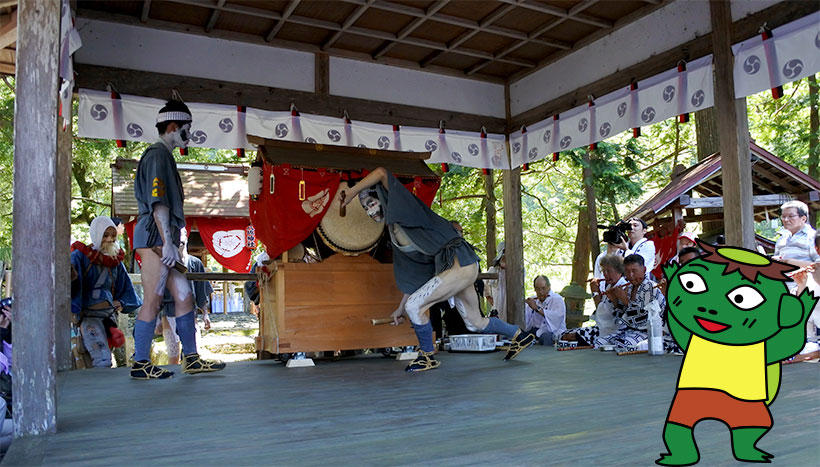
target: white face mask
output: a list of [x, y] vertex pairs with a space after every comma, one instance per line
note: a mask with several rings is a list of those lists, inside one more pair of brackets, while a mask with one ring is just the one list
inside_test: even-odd
[[364, 205], [366, 209], [367, 213], [374, 221], [379, 222], [383, 220], [383, 215], [381, 205], [378, 199], [374, 197], [369, 196], [365, 198]]
[[186, 123], [175, 131], [171, 133], [166, 133], [163, 138], [170, 146], [183, 148], [187, 147], [188, 142], [190, 139], [191, 132], [190, 131], [191, 127], [191, 123]]

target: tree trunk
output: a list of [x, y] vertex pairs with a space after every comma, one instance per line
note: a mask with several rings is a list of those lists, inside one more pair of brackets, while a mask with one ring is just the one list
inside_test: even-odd
[[697, 156], [699, 161], [719, 151], [719, 134], [717, 128], [717, 119], [714, 106], [694, 113], [695, 121], [696, 138], [697, 146]]
[[586, 165], [583, 169], [582, 176], [588, 212], [588, 232], [590, 255], [593, 260], [600, 254], [600, 246], [597, 227], [597, 209], [594, 186], [592, 184], [592, 172], [590, 167], [588, 166], [591, 160], [590, 152], [586, 152], [584, 156], [584, 161]]
[[497, 234], [496, 217], [496, 199], [494, 191], [494, 172], [490, 169], [484, 179], [484, 187], [486, 196], [485, 201], [486, 226], [485, 247], [488, 268], [493, 265], [491, 263], [496, 255], [496, 238]]
[[818, 85], [815, 75], [808, 76], [809, 90], [810, 114], [809, 154], [808, 157], [808, 174], [816, 180], [820, 180], [820, 170], [817, 165], [820, 165], [820, 133], [820, 118], [818, 115]]
[[[586, 207], [582, 206], [579, 211], [577, 232], [574, 250], [572, 268], [571, 283], [564, 291], [571, 291], [574, 289], [579, 292], [583, 292], [590, 269], [589, 217]], [[566, 320], [568, 328], [577, 327], [583, 322], [583, 315], [584, 299], [574, 298], [565, 295], [566, 306], [567, 310]]]

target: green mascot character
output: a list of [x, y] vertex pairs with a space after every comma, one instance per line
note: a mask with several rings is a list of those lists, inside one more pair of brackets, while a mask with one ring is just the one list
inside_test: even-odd
[[774, 261], [753, 251], [729, 247], [715, 247], [699, 242], [705, 254], [679, 268], [674, 265], [663, 268], [668, 282], [667, 297], [669, 331], [685, 354], [678, 379], [676, 392], [665, 423], [663, 438], [667, 451], [655, 463], [662, 465], [689, 465], [697, 463], [700, 458], [693, 431], [695, 424], [703, 419], [714, 419], [724, 422], [730, 429], [733, 455], [739, 461], [768, 462], [774, 456], [757, 448], [756, 443], [771, 429], [773, 422], [768, 407], [776, 396], [780, 382], [780, 362], [798, 353], [805, 343], [807, 320], [817, 300], [806, 288], [800, 296], [790, 295], [785, 283], [791, 279], [786, 275], [797, 267]]

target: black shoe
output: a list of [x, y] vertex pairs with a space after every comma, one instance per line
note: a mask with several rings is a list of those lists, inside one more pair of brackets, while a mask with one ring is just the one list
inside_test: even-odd
[[225, 368], [226, 364], [223, 362], [216, 360], [208, 360], [202, 359], [198, 353], [192, 353], [194, 354], [185, 355], [183, 363], [183, 372], [187, 374], [191, 374], [220, 371]]
[[135, 379], [164, 379], [171, 378], [175, 373], [154, 365], [149, 361], [135, 361], [130, 372], [130, 376]]
[[433, 352], [426, 352], [419, 350], [418, 355], [405, 369], [408, 372], [419, 372], [434, 369], [440, 366], [440, 362], [433, 358]]
[[534, 334], [518, 330], [511, 341], [509, 348], [503, 360], [510, 360], [516, 357], [520, 352], [529, 347], [535, 342], [536, 338]]

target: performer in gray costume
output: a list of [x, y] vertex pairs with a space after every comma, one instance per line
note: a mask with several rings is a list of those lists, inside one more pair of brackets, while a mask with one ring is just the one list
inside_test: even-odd
[[535, 336], [496, 318], [486, 318], [481, 315], [477, 296], [473, 286], [479, 271], [479, 260], [472, 247], [458, 234], [449, 221], [439, 216], [409, 191], [387, 170], [380, 166], [355, 185], [340, 192], [342, 206], [357, 196], [369, 215], [376, 221], [384, 220], [391, 238], [393, 253], [394, 274], [398, 287], [404, 295], [401, 303], [392, 316], [395, 324], [399, 324], [405, 312], [410, 320], [419, 341], [420, 354], [405, 370], [413, 372], [437, 368], [440, 363], [433, 358], [434, 345], [428, 309], [434, 304], [454, 296], [457, 309], [469, 330], [478, 332], [501, 334], [513, 340], [504, 360], [512, 359], [533, 343]]

